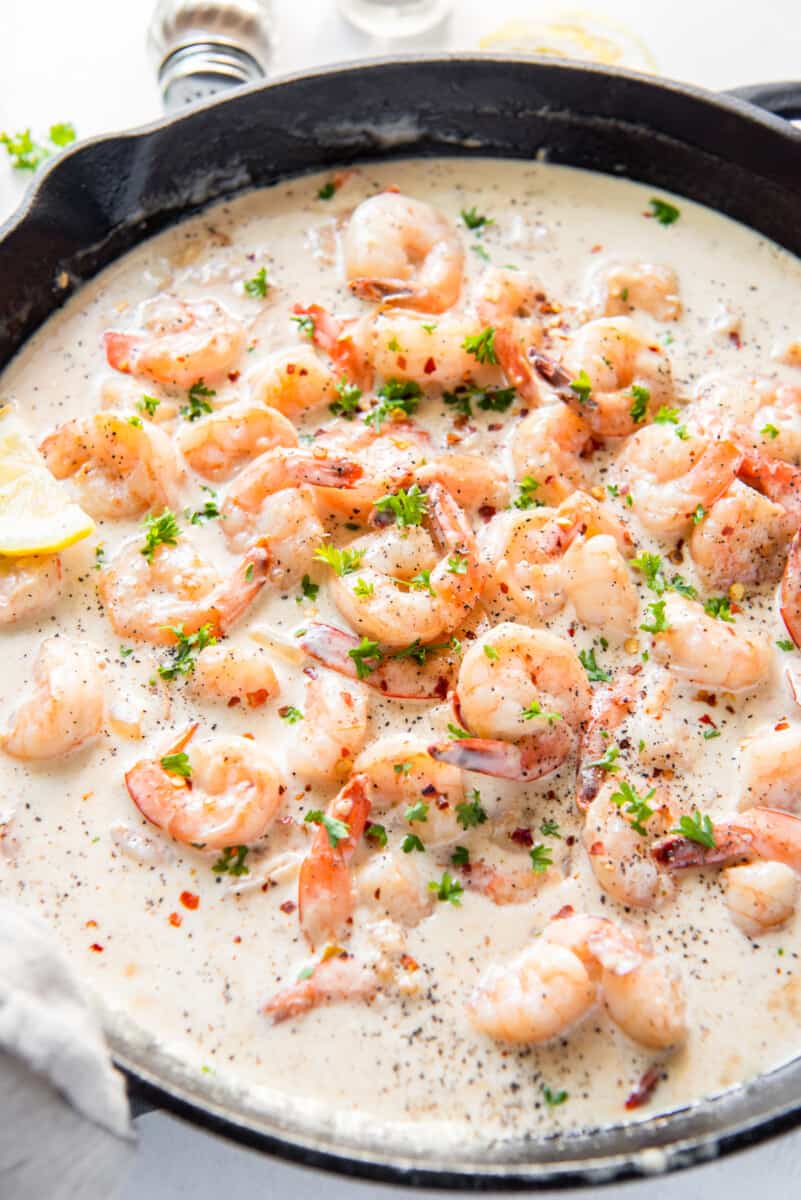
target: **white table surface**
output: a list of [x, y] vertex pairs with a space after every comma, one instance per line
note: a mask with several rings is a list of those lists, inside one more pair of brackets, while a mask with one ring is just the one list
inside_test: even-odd
[[[72, 121], [82, 137], [150, 121], [161, 114], [160, 97], [144, 43], [153, 0], [0, 0], [0, 130], [44, 132], [53, 122]], [[580, 6], [542, 0], [458, 0], [452, 16], [434, 35], [395, 45], [399, 49], [474, 48], [515, 19], [545, 22], [582, 20], [637, 49], [661, 73], [720, 89], [752, 82], [801, 77], [801, 9], [797, 0], [768, 0], [749, 5], [739, 0], [600, 0]], [[139, 1148], [132, 1171], [121, 1187], [120, 1200], [219, 1200], [220, 1195], [279, 1195], [287, 1200], [313, 1200], [323, 1188], [327, 1200], [360, 1200], [377, 1191], [388, 1197], [407, 1193], [320, 1174], [267, 1159], [159, 1112], [138, 1118]], [[681, 1175], [606, 1188], [599, 1194], [631, 1200], [749, 1200], [769, 1190], [773, 1199], [797, 1196], [801, 1182], [801, 1131]], [[272, 71], [276, 74], [319, 63], [390, 52], [395, 46], [366, 38], [342, 22], [332, 0], [303, 0], [301, 21], [292, 18], [300, 9], [288, 0], [274, 0], [277, 42]], [[0, 161], [0, 221], [10, 214], [22, 196], [28, 178]], [[63, 1200], [54, 1181], [54, 1192], [43, 1200]]]

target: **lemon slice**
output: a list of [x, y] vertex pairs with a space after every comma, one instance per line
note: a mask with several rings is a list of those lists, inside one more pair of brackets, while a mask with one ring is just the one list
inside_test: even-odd
[[0, 556], [36, 555], [56, 552], [90, 535], [94, 529], [94, 522], [69, 496], [64, 486], [53, 477], [13, 409], [8, 405], [0, 410]]

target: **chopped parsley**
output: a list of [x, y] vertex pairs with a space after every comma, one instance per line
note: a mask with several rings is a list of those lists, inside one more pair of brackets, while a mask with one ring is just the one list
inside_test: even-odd
[[556, 821], [549, 819], [544, 819], [540, 825], [540, 832], [543, 836], [550, 837], [560, 838], [562, 837], [559, 825]]
[[460, 898], [464, 890], [462, 884], [458, 881], [453, 879], [447, 870], [444, 872], [440, 881], [430, 881], [428, 884], [428, 890], [436, 894], [438, 900], [445, 902], [449, 902], [455, 906], [459, 906], [461, 902]]
[[119, 650], [120, 657], [124, 659], [130, 657], [133, 653], [133, 648], [120, 645]]
[[662, 226], [669, 226], [676, 222], [680, 216], [680, 210], [672, 204], [656, 197], [652, 197], [649, 202], [652, 210], [651, 214]]
[[455, 555], [448, 558], [448, 572], [457, 575], [463, 575], [467, 573], [468, 563], [467, 557], [459, 555]]
[[518, 495], [513, 502], [514, 507], [521, 510], [527, 510], [533, 507], [542, 507], [542, 501], [538, 500], [535, 495], [540, 486], [539, 482], [534, 479], [531, 475], [525, 475], [518, 483], [519, 490]]
[[656, 424], [668, 424], [679, 425], [679, 409], [662, 405], [659, 409], [653, 419]]
[[779, 435], [780, 431], [776, 426], [771, 423], [766, 423], [760, 430], [761, 435], [768, 437], [772, 440], [776, 439]]
[[183, 633], [183, 626], [168, 627], [177, 639], [176, 644], [170, 648], [171, 659], [168, 664], [159, 666], [158, 671], [161, 678], [172, 681], [179, 676], [189, 675], [194, 670], [196, 657], [204, 648], [217, 642], [210, 623], [205, 623], [196, 631], [188, 635]]
[[642, 836], [648, 836], [643, 823], [653, 815], [653, 810], [647, 803], [655, 794], [655, 789], [651, 788], [643, 797], [639, 796], [635, 788], [626, 781], [621, 781], [619, 790], [611, 795], [612, 802], [632, 816], [631, 827]]
[[690, 599], [697, 599], [697, 591], [694, 586], [686, 582], [682, 576], [675, 574], [671, 577], [669, 586], [671, 590]]
[[702, 521], [706, 514], [706, 510], [702, 504], [698, 504], [692, 515], [692, 522], [696, 525]]
[[486, 643], [483, 648], [483, 652], [488, 659], [492, 661], [497, 661], [499, 657], [498, 651], [492, 646]]
[[508, 410], [516, 398], [516, 392], [513, 387], [480, 389], [473, 384], [465, 384], [456, 388], [454, 392], [443, 392], [444, 403], [461, 414], [469, 418], [473, 416], [473, 401], [483, 411], [503, 413]]
[[154, 397], [143, 393], [141, 400], [137, 402], [137, 408], [141, 411], [146, 413], [149, 417], [153, 417], [161, 403], [160, 399]]
[[467, 847], [463, 846], [455, 846], [451, 856], [451, 864], [457, 866], [464, 866], [469, 864], [469, 851]]
[[644, 574], [646, 585], [658, 595], [662, 595], [669, 587], [662, 571], [662, 557], [656, 553], [644, 552], [637, 557], [631, 560], [632, 567]]
[[480, 243], [473, 243], [469, 249], [485, 262], [490, 262], [490, 256], [486, 248]]
[[234, 847], [228, 847], [223, 850], [219, 859], [213, 864], [212, 869], [215, 874], [228, 874], [234, 876], [241, 876], [249, 873], [249, 869], [245, 864], [245, 859], [248, 853], [248, 847], [242, 845]]
[[495, 347], [495, 328], [489, 325], [478, 334], [466, 336], [461, 345], [464, 350], [473, 355], [480, 364], [487, 364], [494, 365], [498, 363]]
[[710, 849], [714, 849], [716, 845], [714, 835], [714, 828], [710, 816], [701, 814], [697, 809], [693, 816], [682, 816], [679, 821], [679, 825], [671, 832], [680, 833], [688, 839]]
[[403, 761], [398, 763], [393, 764], [393, 770], [396, 775], [407, 775], [410, 773], [412, 764], [410, 761]]
[[311, 810], [304, 817], [305, 822], [321, 825], [326, 831], [331, 848], [336, 849], [340, 841], [346, 840], [350, 835], [350, 828], [348, 824], [319, 810]]
[[202, 521], [216, 519], [222, 515], [216, 501], [216, 495], [212, 492], [212, 498], [205, 501], [203, 508], [192, 512], [189, 518], [192, 525], [199, 525]]
[[729, 598], [725, 596], [710, 597], [705, 600], [703, 606], [706, 613], [715, 618], [726, 622], [733, 623], [734, 619], [731, 610], [731, 604]]
[[393, 494], [383, 496], [375, 501], [374, 506], [377, 511], [385, 513], [391, 511], [395, 516], [396, 524], [401, 527], [420, 526], [427, 512], [427, 495], [414, 483], [408, 490], [401, 489]]
[[247, 294], [254, 298], [265, 298], [270, 285], [267, 279], [266, 269], [263, 265], [253, 277], [244, 282], [244, 289]]
[[386, 828], [382, 825], [378, 824], [369, 824], [365, 832], [365, 837], [369, 840], [375, 843], [381, 848], [386, 847], [388, 839]]
[[703, 736], [704, 740], [711, 740], [721, 736], [720, 730], [713, 728], [711, 729], [707, 729], [703, 731]]
[[151, 563], [156, 548], [160, 545], [176, 545], [181, 532], [174, 515], [170, 510], [165, 508], [159, 516], [148, 516], [145, 520], [145, 543], [141, 550], [142, 555]]
[[533, 871], [538, 874], [544, 873], [552, 864], [552, 857], [551, 850], [541, 843], [537, 843], [529, 852]]
[[353, 594], [360, 598], [367, 598], [373, 596], [375, 589], [374, 584], [367, 582], [360, 576], [353, 588]]
[[333, 180], [329, 180], [317, 191], [317, 198], [324, 201], [330, 200], [335, 195], [337, 188], [336, 184]]
[[587, 674], [588, 678], [591, 682], [609, 682], [612, 678], [611, 673], [598, 665], [595, 655], [595, 649], [591, 648], [588, 650], [583, 650], [579, 652], [578, 657]]
[[325, 563], [331, 567], [338, 576], [342, 577], [359, 569], [364, 556], [365, 550], [346, 548], [338, 548], [325, 543], [316, 549], [313, 556], [314, 560]]
[[94, 569], [99, 570], [103, 569], [105, 562], [105, 549], [104, 545], [100, 545], [95, 548], [95, 556]]
[[296, 598], [298, 603], [301, 603], [304, 599], [312, 601], [316, 600], [321, 586], [313, 582], [308, 574], [304, 574], [301, 583], [301, 596]]
[[13, 135], [0, 132], [0, 145], [4, 146], [11, 160], [12, 167], [19, 170], [36, 170], [44, 160], [61, 148], [75, 140], [76, 135], [74, 127], [69, 123], [58, 123], [50, 126], [48, 137], [49, 145], [38, 143], [32, 138], [30, 128]]
[[597, 768], [611, 774], [615, 774], [621, 769], [617, 762], [620, 752], [617, 745], [612, 745], [607, 748], [601, 758], [587, 765]]
[[186, 778], [191, 777], [191, 767], [187, 753], [183, 751], [161, 757], [160, 763], [162, 767], [166, 772]]
[[391, 378], [378, 390], [379, 403], [364, 416], [364, 421], [378, 431], [391, 414], [397, 412], [407, 415], [415, 414], [422, 397], [422, 391], [418, 383], [411, 380], [404, 381]]
[[415, 851], [420, 852], [424, 852], [425, 848], [424, 844], [417, 834], [409, 834], [404, 837], [401, 846], [402, 851], [407, 854]]
[[562, 715], [558, 712], [548, 712], [543, 710], [539, 702], [535, 699], [526, 707], [521, 710], [521, 714], [524, 719], [528, 720], [540, 717], [546, 719], [549, 725], [553, 725], [556, 721], [563, 720]]
[[383, 656], [378, 643], [363, 636], [358, 646], [349, 650], [348, 655], [353, 661], [355, 665], [358, 679], [364, 680], [381, 665]]
[[192, 423], [204, 414], [212, 413], [213, 409], [209, 401], [217, 393], [206, 386], [202, 378], [192, 385], [188, 392], [188, 399], [189, 403], [180, 410], [183, 417]]
[[404, 818], [408, 823], [421, 822], [426, 822], [428, 817], [429, 805], [423, 801], [418, 801], [413, 805], [407, 807], [404, 814]]
[[341, 416], [348, 420], [353, 420], [363, 394], [360, 388], [343, 377], [336, 384], [338, 399], [329, 405], [329, 410], [332, 414]]
[[585, 369], [582, 368], [575, 380], [570, 382], [569, 386], [576, 396], [581, 404], [585, 404], [589, 401], [592, 391], [592, 383]]
[[143, 423], [140, 417], [135, 415], [132, 415], [127, 418], [128, 424], [136, 428], [143, 428]]
[[633, 385], [631, 389], [631, 394], [633, 401], [629, 411], [632, 419], [635, 423], [640, 423], [645, 420], [647, 413], [650, 400], [650, 391], [645, 387], [638, 385]]
[[494, 223], [493, 219], [478, 213], [474, 206], [469, 209], [461, 209], [461, 217], [465, 225], [469, 230], [473, 231], [482, 229]]
[[661, 600], [647, 605], [653, 617], [650, 622], [645, 622], [640, 625], [641, 630], [654, 634], [665, 632], [669, 629], [665, 615], [665, 601]]
[[279, 716], [289, 724], [294, 724], [304, 719], [304, 714], [296, 707], [292, 705], [287, 705], [279, 709]]
[[457, 820], [461, 827], [466, 830], [484, 824], [489, 818], [481, 803], [480, 792], [475, 788], [471, 793], [471, 799], [457, 804], [456, 809]]
[[778, 639], [776, 642], [777, 647], [783, 651], [790, 652], [796, 648], [791, 639]]
[[298, 332], [303, 336], [312, 339], [315, 332], [315, 326], [313, 318], [308, 315], [297, 315], [290, 318], [298, 327]]
[[552, 1090], [547, 1084], [542, 1084], [542, 1093], [546, 1104], [550, 1107], [555, 1107], [564, 1103], [568, 1098], [568, 1093], [563, 1089], [556, 1091]]
[[472, 736], [469, 732], [453, 723], [447, 723], [447, 730], [451, 738], [459, 740], [464, 739], [468, 739]]
[[414, 590], [419, 590], [426, 591], [434, 598], [437, 594], [430, 581], [431, 569], [424, 569], [414, 576], [408, 581], [409, 587]]

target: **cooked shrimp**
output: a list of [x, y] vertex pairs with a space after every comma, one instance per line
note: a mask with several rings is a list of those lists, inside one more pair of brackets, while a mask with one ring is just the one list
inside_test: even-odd
[[738, 778], [739, 808], [765, 807], [784, 810], [801, 817], [801, 727], [789, 725], [783, 728], [766, 727], [758, 731], [744, 741], [740, 748]]
[[61, 560], [58, 555], [45, 555], [36, 557], [12, 558], [0, 558], [0, 626], [8, 625], [39, 614], [53, 606], [59, 598], [62, 587], [62, 571]]
[[[278, 816], [286, 789], [280, 772], [266, 750], [251, 739], [232, 735], [220, 735], [193, 741], [193, 726], [160, 758], [139, 760], [124, 776], [130, 798], [145, 818], [181, 843], [217, 849], [250, 844], [263, 837]], [[170, 759], [184, 754], [183, 774], [170, 769]]]
[[652, 342], [626, 317], [594, 320], [581, 327], [574, 336], [565, 355], [564, 367], [573, 380], [580, 378], [583, 370], [592, 388], [586, 401], [574, 396], [574, 407], [579, 406], [581, 414], [596, 436], [617, 438], [626, 437], [654, 416], [661, 406], [669, 406], [674, 398], [671, 364], [662, 347]]
[[[339, 319], [318, 303], [305, 305], [297, 303], [292, 308], [297, 320], [303, 323], [303, 328], [311, 327], [310, 335], [315, 345], [326, 353], [338, 370], [347, 380], [365, 389], [371, 387], [373, 382], [373, 370], [363, 348], [357, 341], [358, 332], [365, 322], [369, 323], [369, 316], [357, 319]], [[305, 384], [299, 390], [304, 406], [307, 400], [316, 405], [313, 383], [314, 371], [309, 371], [313, 378], [308, 381], [313, 388], [308, 396], [303, 395]], [[290, 392], [295, 381], [287, 381]]]
[[364, 200], [354, 210], [345, 233], [343, 246], [346, 278], [352, 291], [363, 299], [382, 300], [432, 313], [440, 313], [456, 304], [461, 290], [464, 254], [460, 240], [451, 222], [431, 205], [396, 193], [384, 192]]
[[374, 972], [349, 955], [343, 953], [320, 961], [310, 974], [276, 993], [265, 1004], [262, 1011], [271, 1018], [274, 1024], [300, 1016], [316, 1007], [326, 1004], [356, 1000], [368, 1000], [377, 992], [378, 981]]
[[651, 833], [664, 831], [665, 825], [659, 796], [654, 797], [651, 789], [640, 788], [655, 816], [635, 822], [645, 834], [634, 828], [634, 819], [628, 815], [618, 779], [607, 778], [586, 810], [582, 840], [593, 872], [600, 886], [619, 903], [636, 908], [657, 908], [674, 897], [676, 890], [675, 881], [655, 863], [650, 854]]
[[427, 512], [431, 535], [421, 525], [401, 530], [395, 526], [357, 539], [348, 547], [351, 554], [361, 556], [353, 573], [334, 577], [330, 585], [331, 598], [341, 613], [362, 634], [396, 650], [416, 640], [427, 644], [450, 633], [464, 622], [479, 596], [480, 576], [475, 539], [464, 513], [444, 488], [434, 482], [427, 491]]
[[329, 368], [323, 364], [311, 346], [305, 345], [274, 353], [247, 376], [251, 398], [259, 405], [273, 409], [290, 419], [295, 420], [336, 400], [336, 388], [337, 378]]
[[457, 805], [464, 801], [464, 787], [462, 771], [458, 767], [433, 759], [429, 753], [426, 739], [406, 734], [382, 736], [361, 752], [354, 764], [354, 770], [366, 780], [373, 810], [380, 813], [389, 811], [399, 805], [411, 807], [422, 801], [427, 809], [425, 815], [415, 819], [411, 827], [427, 845], [434, 846], [451, 842], [463, 832], [457, 820]]
[[585, 672], [569, 642], [546, 631], [508, 622], [498, 625], [472, 642], [463, 659], [457, 683], [458, 712], [471, 737], [430, 747], [429, 753], [440, 760], [501, 778], [535, 780], [557, 769], [569, 753], [589, 713], [590, 691]]
[[422, 875], [414, 855], [385, 851], [371, 856], [357, 872], [356, 879], [360, 903], [401, 926], [414, 926], [430, 914], [435, 902]]
[[369, 702], [366, 688], [358, 683], [345, 684], [339, 676], [331, 672], [306, 668], [307, 677], [303, 707], [303, 718], [294, 728], [290, 751], [293, 769], [308, 778], [324, 780], [341, 779], [350, 771], [354, 758], [362, 748], [366, 739]]
[[533, 872], [530, 865], [503, 869], [484, 862], [471, 862], [462, 869], [462, 874], [468, 888], [485, 896], [496, 905], [503, 906], [528, 903], [542, 890], [543, 886], [561, 878], [561, 872], [553, 866], [544, 871]]
[[511, 441], [511, 451], [516, 479], [531, 478], [536, 484], [536, 498], [547, 504], [557, 504], [585, 485], [586, 476], [581, 457], [590, 446], [592, 435], [587, 422], [566, 403], [559, 401], [535, 409], [526, 416], [514, 430]]
[[527, 402], [537, 405], [541, 402], [541, 380], [532, 362], [531, 356], [542, 341], [542, 329], [539, 305], [547, 299], [540, 279], [526, 272], [500, 267], [487, 267], [480, 281], [476, 309], [485, 327], [490, 326], [494, 331], [493, 345], [496, 357], [509, 383], [516, 388]]
[[733, 440], [750, 454], [770, 460], [781, 460], [795, 464], [801, 463], [801, 387], [761, 379], [753, 380], [714, 373], [703, 378], [698, 385], [695, 398], [685, 412], [685, 418], [689, 425], [706, 435]]
[[291, 422], [276, 409], [250, 401], [239, 401], [216, 411], [197, 421], [184, 424], [178, 433], [178, 445], [190, 467], [205, 478], [216, 482], [226, 479], [243, 464], [276, 447], [296, 447], [299, 439]]
[[362, 476], [362, 468], [355, 462], [301, 449], [276, 448], [261, 455], [241, 471], [228, 488], [222, 508], [223, 530], [232, 549], [243, 549], [257, 541], [269, 546], [272, 558], [271, 577], [277, 584], [289, 585], [309, 570], [315, 550], [324, 539], [325, 532], [318, 516], [313, 493], [308, 485], [317, 484], [335, 488], [349, 488]]
[[[500, 366], [491, 363], [479, 364], [475, 356], [465, 348], [466, 339], [477, 337], [482, 331], [481, 321], [471, 314], [445, 313], [432, 320], [430, 313], [381, 308], [357, 322], [350, 333], [348, 345], [360, 364], [369, 364], [369, 368], [383, 379], [413, 380], [423, 386], [437, 385], [452, 390], [464, 385], [483, 387], [499, 386], [503, 380]], [[358, 373], [363, 376], [365, 367], [361, 366]]]
[[330, 826], [321, 823], [313, 837], [312, 844], [300, 870], [298, 892], [299, 917], [302, 930], [312, 946], [324, 941], [335, 941], [345, 933], [354, 909], [354, 896], [349, 863], [363, 834], [370, 811], [370, 802], [366, 778], [356, 774], [345, 785], [329, 805], [326, 816], [347, 830], [343, 837], [332, 834]]
[[230, 707], [243, 702], [252, 707], [258, 707], [279, 694], [279, 683], [268, 656], [262, 648], [254, 646], [225, 645], [219, 643], [205, 646], [197, 656], [189, 681], [190, 689], [202, 699], [226, 703]]
[[483, 976], [468, 1003], [468, 1014], [476, 1029], [502, 1041], [538, 1044], [568, 1033], [604, 999], [612, 1019], [634, 1040], [647, 1047], [663, 1049], [681, 1042], [686, 1035], [685, 1007], [681, 981], [665, 958], [653, 952], [647, 940], [601, 917], [571, 916], [553, 921], [536, 941], [505, 967], [493, 966]]
[[785, 510], [787, 521], [787, 526], [792, 534], [801, 524], [801, 468], [785, 462], [769, 458], [762, 454], [749, 454], [744, 456], [738, 470], [739, 478]]
[[621, 638], [628, 636], [635, 627], [639, 609], [638, 594], [623, 556], [614, 537], [608, 534], [600, 534], [593, 537], [573, 541], [562, 559], [564, 588], [580, 623], [588, 627], [600, 627], [608, 637]]
[[726, 818], [712, 822], [711, 835], [715, 845], [709, 846], [690, 839], [679, 833], [667, 835], [652, 846], [651, 852], [658, 863], [670, 870], [677, 870], [726, 864], [741, 859], [754, 859], [783, 863], [797, 873], [801, 873], [801, 818], [785, 811], [763, 807], [753, 807]]
[[711, 506], [702, 520], [694, 526], [688, 543], [691, 555], [708, 587], [727, 590], [733, 583], [749, 584], [775, 581], [780, 575], [785, 554], [794, 530], [788, 528], [788, 517], [785, 509], [736, 479], [727, 492]]
[[46, 759], [63, 755], [84, 745], [100, 733], [103, 725], [104, 701], [102, 672], [95, 649], [89, 643], [59, 635], [44, 640], [34, 662], [31, 684], [11, 717], [8, 728], [2, 739], [2, 746], [8, 754], [20, 759]]
[[227, 632], [267, 582], [270, 557], [262, 547], [254, 547], [241, 561], [229, 578], [222, 580], [215, 567], [202, 558], [187, 539], [183, 538], [175, 545], [161, 544], [156, 547], [149, 561], [142, 552], [142, 538], [134, 538], [124, 544], [100, 576], [98, 588], [100, 596], [115, 632], [121, 636], [164, 645], [175, 644], [174, 628], [181, 627], [185, 635], [196, 632], [201, 626], [209, 625], [214, 636]]
[[416, 469], [413, 476], [420, 487], [426, 488], [432, 483], [437, 482], [451, 495], [458, 505], [467, 510], [488, 509], [504, 509], [509, 505], [510, 491], [509, 480], [505, 472], [482, 455], [470, 453], [450, 453], [437, 457]]
[[677, 321], [682, 313], [678, 279], [673, 269], [663, 265], [638, 262], [602, 264], [590, 274], [586, 305], [592, 317], [606, 317], [627, 316], [638, 310], [643, 311], [660, 321]]
[[767, 639], [757, 634], [745, 633], [733, 623], [721, 621], [707, 614], [700, 603], [670, 593], [664, 599], [664, 630], [653, 634], [653, 656], [677, 675], [711, 689], [732, 692], [751, 690], [761, 685], [768, 676], [771, 668], [772, 651]]
[[111, 411], [100, 411], [67, 421], [44, 439], [40, 447], [49, 468], [57, 479], [73, 478], [78, 491], [81, 503], [93, 516], [118, 518], [137, 515], [146, 509], [169, 506], [175, 499], [183, 471], [169, 434], [152, 423]]
[[711, 441], [691, 435], [683, 439], [676, 436], [675, 427], [669, 424], [654, 424], [640, 430], [630, 437], [617, 460], [619, 478], [630, 495], [637, 516], [647, 529], [657, 534], [682, 533], [690, 530], [694, 517], [708, 510], [728, 490], [735, 479], [742, 460], [742, 453], [733, 442]]
[[761, 861], [728, 868], [722, 872], [727, 906], [735, 922], [744, 934], [752, 938], [784, 924], [795, 912], [801, 887], [801, 881], [794, 870], [781, 862]]
[[389, 697], [399, 699], [425, 701], [445, 700], [459, 660], [457, 649], [450, 644], [433, 650], [429, 648], [418, 656], [409, 654], [386, 654], [377, 647], [369, 655], [359, 654], [361, 639], [334, 626], [312, 622], [295, 643], [302, 651], [321, 664], [353, 680], [363, 678], [366, 685]]
[[245, 332], [240, 322], [218, 303], [209, 299], [188, 302], [162, 295], [142, 304], [139, 315], [140, 333], [109, 331], [103, 334], [108, 364], [118, 371], [186, 390], [197, 382], [216, 383], [235, 367], [244, 347]]
[[796, 533], [792, 541], [782, 577], [780, 596], [780, 612], [786, 628], [793, 642], [797, 647], [801, 645], [801, 531]]
[[362, 475], [347, 488], [316, 486], [315, 494], [320, 515], [332, 515], [351, 522], [366, 518], [377, 499], [413, 482], [417, 470], [432, 458], [429, 434], [411, 420], [391, 421], [377, 432], [363, 424], [357, 425], [344, 419], [328, 422], [315, 436], [315, 449], [333, 456], [356, 461], [362, 469]]

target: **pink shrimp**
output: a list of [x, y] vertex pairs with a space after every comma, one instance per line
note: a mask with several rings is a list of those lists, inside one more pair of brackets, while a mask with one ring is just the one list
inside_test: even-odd
[[[370, 811], [369, 782], [364, 775], [354, 775], [330, 803], [326, 815], [330, 824], [321, 823], [314, 836], [310, 850], [300, 869], [298, 895], [300, 925], [311, 946], [324, 941], [334, 941], [343, 934], [352, 918], [354, 901], [349, 864], [365, 828]], [[345, 836], [338, 837], [332, 831], [331, 820], [347, 827]]]
[[368, 686], [389, 697], [407, 700], [432, 701], [445, 699], [458, 662], [457, 652], [450, 644], [434, 649], [421, 646], [419, 655], [385, 653], [378, 647], [370, 654], [354, 654], [363, 642], [357, 636], [331, 625], [311, 622], [295, 643], [309, 656], [326, 667], [352, 679], [361, 679]]
[[679, 833], [668, 835], [652, 845], [651, 853], [658, 863], [671, 871], [725, 864], [738, 859], [759, 859], [782, 863], [801, 874], [801, 818], [782, 810], [760, 807], [754, 807], [712, 824], [711, 832], [712, 846], [702, 844]]
[[103, 336], [109, 365], [115, 370], [186, 390], [198, 382], [213, 383], [222, 379], [234, 366], [244, 347], [245, 332], [240, 322], [215, 301], [209, 299], [187, 302], [168, 296], [160, 296], [143, 304], [140, 314], [143, 333], [108, 331]]
[[345, 952], [317, 963], [310, 974], [276, 993], [265, 1004], [262, 1011], [276, 1024], [302, 1015], [321, 1005], [358, 999], [368, 1001], [374, 996], [378, 986], [377, 978], [373, 972]]

